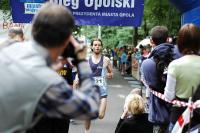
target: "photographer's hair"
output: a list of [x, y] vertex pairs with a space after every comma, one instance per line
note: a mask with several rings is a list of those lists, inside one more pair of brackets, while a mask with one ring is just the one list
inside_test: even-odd
[[180, 52], [185, 55], [186, 54], [194, 54], [198, 55], [199, 54], [200, 46], [200, 28], [197, 26], [193, 24], [186, 24], [184, 25], [183, 25], [179, 31], [178, 36], [178, 42], [177, 40], [178, 47]]
[[152, 28], [150, 32], [151, 38], [156, 46], [160, 44], [168, 42], [167, 41], [168, 35], [168, 31], [167, 27], [163, 26], [154, 26], [156, 27]]
[[34, 39], [35, 40], [41, 45], [44, 47], [49, 48], [59, 47], [61, 45], [65, 42], [67, 38], [71, 35], [75, 24], [74, 23], [74, 19], [70, 12], [66, 7], [47, 2], [47, 3], [44, 4], [37, 14], [37, 15], [34, 16], [32, 30], [32, 35]]
[[102, 40], [98, 38], [94, 38], [91, 43], [91, 46], [93, 46], [93, 42], [95, 41], [99, 41], [100, 42], [102, 47], [103, 47], [103, 45]]
[[127, 106], [128, 104], [128, 111], [132, 114], [140, 114], [145, 113], [145, 104], [143, 99], [140, 95], [136, 94], [130, 94], [127, 96], [128, 100], [127, 99], [128, 103]]

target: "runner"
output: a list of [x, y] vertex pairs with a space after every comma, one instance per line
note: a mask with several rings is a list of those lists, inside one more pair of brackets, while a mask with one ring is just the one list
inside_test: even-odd
[[[95, 40], [94, 38], [91, 44], [92, 54], [90, 58], [89, 59], [89, 64], [92, 71], [92, 77], [94, 78], [96, 85], [100, 86], [100, 92], [101, 98], [100, 102], [99, 115], [99, 119], [103, 119], [104, 118], [107, 104], [107, 89], [106, 76], [109, 80], [110, 79], [113, 77], [112, 66], [109, 58], [104, 56], [102, 56], [102, 47], [103, 45], [101, 40], [96, 38]], [[85, 122], [85, 133], [89, 133], [89, 130], [91, 125], [91, 121], [89, 120]]]

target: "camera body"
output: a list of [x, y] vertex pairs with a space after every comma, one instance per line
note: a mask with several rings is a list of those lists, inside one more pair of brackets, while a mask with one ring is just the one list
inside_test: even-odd
[[[79, 39], [75, 38], [75, 41], [73, 45], [71, 41], [70, 41], [67, 46], [63, 52], [61, 56], [64, 58], [72, 58], [73, 61], [77, 60], [77, 54], [76, 56], [77, 53], [75, 52], [79, 52], [83, 50], [85, 46], [84, 43], [84, 41], [80, 41]], [[79, 45], [80, 46], [78, 51], [75, 50], [75, 46], [76, 46]]]
[[69, 58], [70, 57], [74, 59], [76, 58], [75, 49], [72, 43], [70, 41], [68, 45], [69, 46], [67, 46], [61, 56], [64, 58]]

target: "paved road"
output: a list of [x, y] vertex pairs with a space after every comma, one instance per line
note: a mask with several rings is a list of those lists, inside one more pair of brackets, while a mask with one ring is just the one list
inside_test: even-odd
[[[114, 69], [114, 77], [112, 80], [108, 81], [109, 90], [108, 91], [108, 105], [106, 113], [106, 115], [103, 120], [96, 120], [92, 122], [91, 133], [114, 133], [116, 126], [123, 109], [124, 99], [127, 94], [135, 87], [141, 87], [140, 85], [138, 86], [138, 82], [131, 78], [133, 77], [122, 77], [119, 73], [117, 69]], [[84, 126], [82, 121], [75, 121], [75, 124], [70, 124], [70, 126], [69, 133], [84, 133]]]

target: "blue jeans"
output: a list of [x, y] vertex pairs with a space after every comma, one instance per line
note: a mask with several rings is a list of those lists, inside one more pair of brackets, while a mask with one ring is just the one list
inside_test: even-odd
[[168, 129], [168, 133], [171, 133], [175, 125], [174, 124], [170, 122]]

